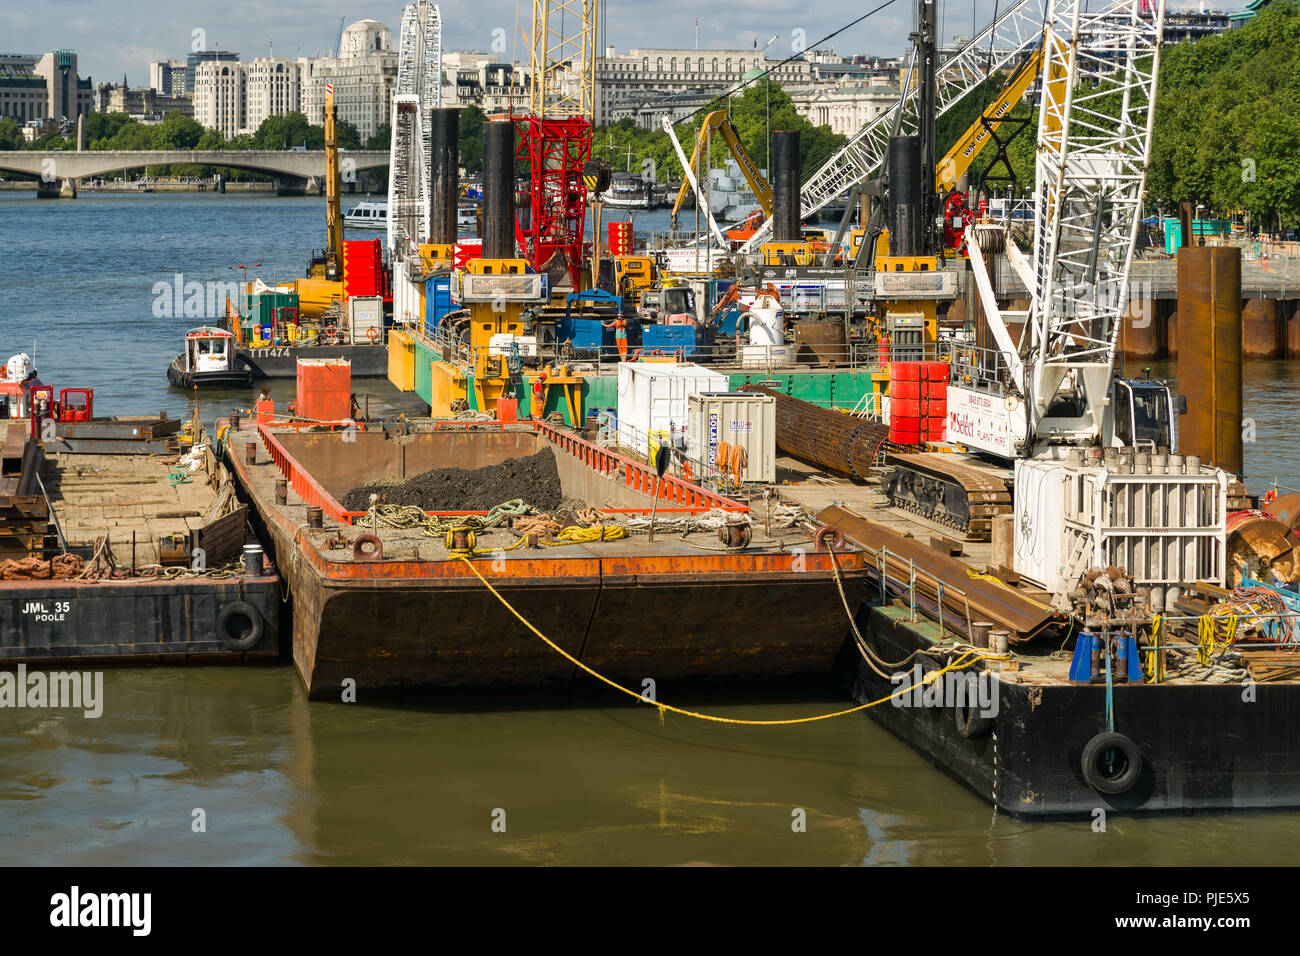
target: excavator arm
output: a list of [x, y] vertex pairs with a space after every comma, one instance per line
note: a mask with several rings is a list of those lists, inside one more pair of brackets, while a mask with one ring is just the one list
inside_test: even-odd
[[[725, 110], [718, 110], [707, 114], [700, 128], [690, 162], [691, 169], [696, 169], [702, 149], [711, 132], [715, 130], [721, 134], [728, 149], [745, 177], [761, 208], [765, 218], [771, 218], [773, 205], [772, 189], [741, 141]], [[690, 189], [689, 179], [684, 177], [670, 216], [675, 227], [678, 214]]]
[[326, 159], [325, 192], [327, 204], [326, 278], [335, 281], [342, 280], [342, 267], [343, 235], [340, 194], [341, 190], [337, 143], [337, 129], [333, 89], [332, 84], [326, 86], [324, 114], [324, 140]]
[[941, 195], [949, 193], [955, 189], [958, 181], [969, 168], [997, 129], [1023, 97], [1037, 77], [1042, 65], [1042, 48], [1040, 44], [1017, 68], [994, 100], [958, 139], [936, 166], [936, 190]]

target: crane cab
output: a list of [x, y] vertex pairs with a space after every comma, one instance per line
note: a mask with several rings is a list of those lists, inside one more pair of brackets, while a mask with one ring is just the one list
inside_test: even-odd
[[1186, 406], [1186, 397], [1174, 395], [1167, 383], [1148, 379], [1126, 379], [1112, 378], [1108, 414], [1105, 419], [1104, 444], [1112, 447], [1148, 447], [1166, 449], [1171, 453], [1178, 453], [1177, 417]]

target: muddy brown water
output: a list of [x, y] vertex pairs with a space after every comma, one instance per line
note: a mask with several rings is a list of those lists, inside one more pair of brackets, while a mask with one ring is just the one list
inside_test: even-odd
[[[104, 713], [93, 720], [76, 711], [0, 709], [0, 863], [57, 864], [740, 864], [769, 865], [1030, 864], [1089, 865], [1293, 863], [1300, 812], [1133, 819], [1111, 814], [1105, 834], [1094, 833], [1089, 820], [1025, 824], [992, 814], [988, 799], [957, 784], [861, 714], [799, 726], [756, 728], [701, 723], [669, 715], [661, 725], [655, 709], [580, 686], [571, 693], [308, 702], [290, 666], [114, 669], [104, 674]], [[156, 282], [230, 280], [232, 263], [261, 260], [267, 278], [297, 275], [324, 227], [324, 202], [314, 199], [86, 196], [68, 204], [0, 197], [0, 244], [14, 253], [7, 262], [3, 357], [36, 342], [42, 377], [58, 386], [93, 384], [102, 414], [181, 413], [186, 396], [166, 387], [165, 370], [185, 330], [202, 319], [153, 315]], [[1246, 365], [1246, 406], [1256, 432], [1245, 450], [1253, 488], [1273, 479], [1300, 488], [1294, 424], [1300, 416], [1300, 369], [1276, 361]], [[745, 719], [779, 719], [842, 710], [846, 701], [824, 681], [798, 687], [748, 686], [672, 702]], [[381, 381], [367, 380], [353, 390], [371, 397], [373, 412], [412, 410], [413, 402]], [[205, 419], [253, 399], [253, 390], [200, 395]], [[86, 282], [81, 248], [97, 248], [114, 267]], [[671, 625], [672, 607], [660, 621], [626, 621], [629, 630]], [[275, 382], [276, 399], [292, 400], [293, 382]], [[207, 832], [194, 832], [195, 810], [202, 810]], [[94, 361], [76, 344], [94, 339]]]

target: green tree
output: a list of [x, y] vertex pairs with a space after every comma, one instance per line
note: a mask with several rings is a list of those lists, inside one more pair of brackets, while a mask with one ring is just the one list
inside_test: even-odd
[[253, 137], [253, 149], [282, 150], [305, 146], [309, 150], [322, 150], [324, 146], [324, 132], [323, 127], [311, 125], [303, 113], [292, 111], [287, 113], [267, 117], [261, 124]]
[[467, 175], [474, 176], [481, 172], [482, 166], [483, 145], [482, 124], [486, 119], [486, 114], [478, 107], [471, 105], [461, 109], [458, 118], [458, 147], [460, 164], [465, 170]]
[[205, 129], [196, 121], [177, 112], [167, 114], [163, 122], [153, 127], [154, 148], [161, 150], [186, 150], [195, 148], [205, 133]]
[[19, 124], [13, 119], [9, 117], [0, 118], [0, 150], [20, 150], [25, 142]]
[[[336, 132], [337, 144], [340, 149], [360, 149], [362, 146], [359, 132], [354, 124], [344, 120], [338, 120], [336, 124]], [[323, 134], [322, 136], [322, 149], [323, 147]]]
[[385, 123], [380, 125], [375, 134], [370, 137], [365, 144], [365, 148], [373, 150], [377, 149], [384, 150], [390, 149], [392, 132], [390, 123]]

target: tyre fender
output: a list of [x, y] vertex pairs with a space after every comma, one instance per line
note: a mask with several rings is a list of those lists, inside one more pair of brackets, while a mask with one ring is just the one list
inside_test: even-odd
[[217, 619], [217, 631], [219, 639], [232, 651], [242, 652], [250, 650], [258, 644], [264, 632], [264, 621], [262, 615], [255, 606], [243, 601], [235, 601], [223, 608], [219, 613]]
[[1130, 790], [1137, 782], [1141, 774], [1143, 765], [1141, 754], [1136, 744], [1124, 734], [1113, 731], [1104, 731], [1091, 738], [1083, 748], [1081, 762], [1083, 775], [1086, 783], [1100, 793], [1116, 795]]

